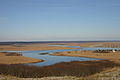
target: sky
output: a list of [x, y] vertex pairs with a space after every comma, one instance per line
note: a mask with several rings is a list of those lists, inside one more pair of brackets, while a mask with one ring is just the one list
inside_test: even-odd
[[0, 0], [0, 41], [66, 41], [91, 40], [120, 40], [120, 0]]

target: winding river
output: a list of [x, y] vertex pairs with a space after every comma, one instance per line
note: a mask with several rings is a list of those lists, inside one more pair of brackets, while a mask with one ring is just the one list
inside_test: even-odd
[[[120, 48], [89, 48], [77, 46], [72, 46], [58, 45], [48, 45], [51, 46], [60, 46], [67, 47], [78, 48], [80, 49], [71, 49], [57, 50], [48, 50], [34, 51], [5, 51], [8, 52], [17, 52], [22, 54], [23, 56], [30, 57], [38, 59], [40, 59], [45, 60], [43, 62], [33, 63], [28, 63], [27, 65], [44, 66], [46, 66], [58, 63], [63, 62], [79, 61], [85, 61], [98, 60], [102, 60], [100, 59], [92, 58], [78, 57], [63, 56], [55, 56], [49, 55], [49, 54], [53, 54], [55, 52], [72, 51], [85, 50], [90, 50], [105, 49], [120, 49]], [[39, 53], [43, 53], [42, 55]], [[47, 53], [49, 53], [47, 54], [45, 54], [44, 53]]]

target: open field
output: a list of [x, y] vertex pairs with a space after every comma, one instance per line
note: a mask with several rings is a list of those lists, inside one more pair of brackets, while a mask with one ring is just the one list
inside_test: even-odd
[[101, 47], [114, 48], [120, 48], [120, 42], [87, 42], [85, 43], [69, 43], [66, 45], [75, 46], [88, 47]]
[[6, 52], [8, 53], [2, 52], [0, 52], [0, 64], [17, 64], [30, 63], [38, 62], [42, 62], [43, 60], [31, 58], [22, 56], [16, 53], [10, 53]]
[[97, 46], [100, 47], [98, 46], [102, 47], [113, 48], [120, 48], [120, 42], [105, 42], [107, 43], [102, 43], [104, 44]]
[[16, 44], [12, 45], [0, 45], [0, 51], [6, 51], [4, 50], [12, 51], [10, 50], [15, 51], [25, 51], [30, 50], [28, 51], [41, 50], [52, 50], [65, 49], [74, 49], [72, 48], [65, 47], [55, 46], [47, 46], [51, 44], [43, 44], [37, 43], [35, 44], [18, 44], [14, 45]]

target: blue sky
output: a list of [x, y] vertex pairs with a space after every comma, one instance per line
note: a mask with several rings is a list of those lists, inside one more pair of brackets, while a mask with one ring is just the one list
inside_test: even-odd
[[120, 40], [120, 0], [0, 0], [0, 41], [40, 41], [59, 40]]

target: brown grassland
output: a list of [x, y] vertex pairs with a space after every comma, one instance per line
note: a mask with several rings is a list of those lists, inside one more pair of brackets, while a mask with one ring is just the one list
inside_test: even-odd
[[19, 53], [14, 53], [4, 52], [0, 52], [0, 64], [18, 64], [29, 63], [42, 62], [43, 60], [31, 58], [30, 57], [26, 57], [19, 55], [17, 54]]
[[28, 51], [41, 50], [52, 50], [65, 49], [74, 49], [72, 48], [65, 47], [55, 46], [47, 46], [51, 44], [46, 43], [48, 44], [42, 44], [38, 43], [34, 44], [36, 43], [32, 44], [24, 44], [10, 45], [0, 45], [0, 51], [5, 51], [6, 50], [11, 51], [9, 50], [16, 51], [25, 51], [30, 50]]
[[88, 47], [101, 47], [114, 48], [120, 48], [120, 42], [87, 42], [85, 43], [69, 43], [66, 45], [75, 46]]

